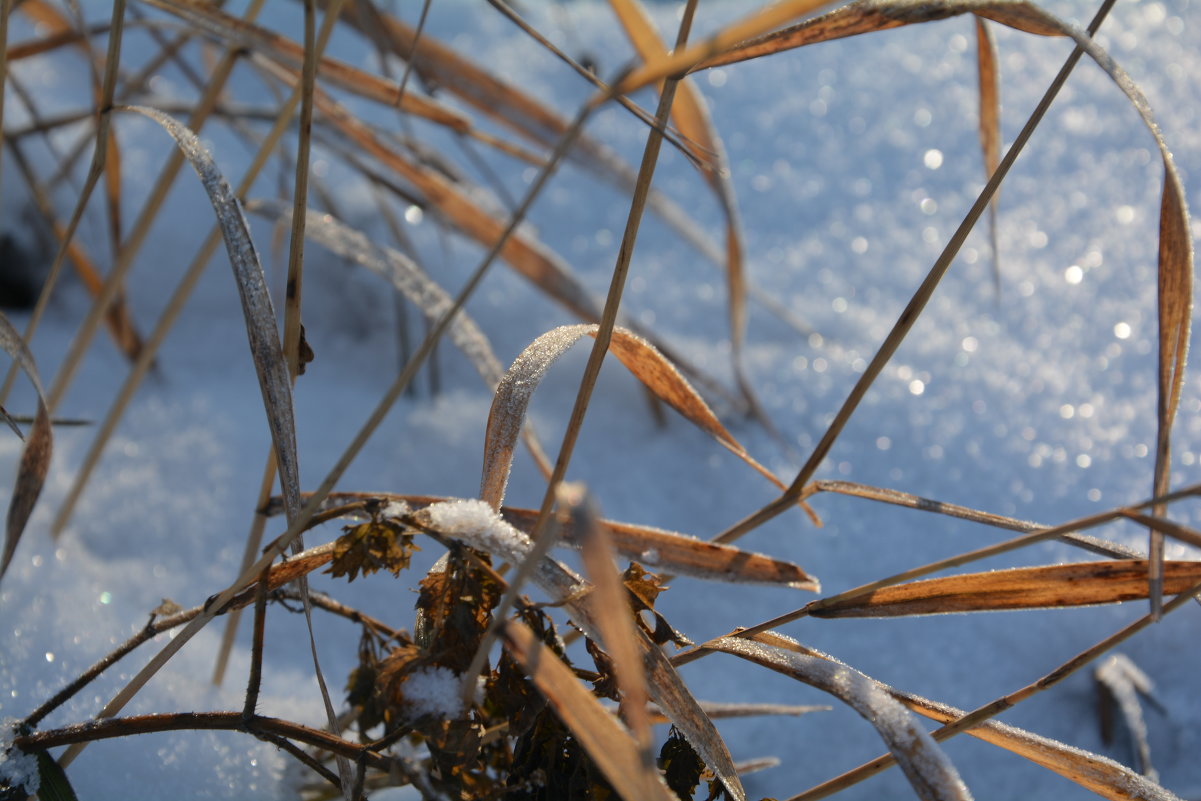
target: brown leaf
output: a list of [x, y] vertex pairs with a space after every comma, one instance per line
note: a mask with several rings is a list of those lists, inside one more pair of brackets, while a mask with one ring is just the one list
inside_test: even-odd
[[[1144, 560], [1121, 560], [1020, 568], [931, 579], [888, 587], [860, 596], [826, 605], [819, 601], [811, 605], [810, 614], [819, 617], [884, 617], [961, 612], [1066, 607], [1119, 602], [1147, 597], [1148, 562]], [[1165, 594], [1176, 594], [1201, 581], [1201, 562], [1166, 562]]]
[[44, 484], [52, 454], [52, 439], [51, 426], [44, 393], [32, 354], [6, 316], [0, 313], [0, 345], [26, 373], [36, 392], [38, 400], [34, 421], [26, 439], [17, 472], [17, 477], [7, 513], [5, 538], [3, 552], [0, 556], [0, 578], [2, 578], [12, 560], [21, 537]]
[[353, 581], [360, 572], [365, 576], [384, 568], [395, 576], [408, 567], [412, 553], [421, 549], [412, 542], [413, 533], [393, 520], [374, 520], [354, 526], [344, 527], [344, 533], [334, 542], [334, 557], [328, 571], [335, 579], [346, 575], [348, 581]]
[[568, 727], [620, 796], [628, 801], [640, 801], [658, 798], [667, 801], [676, 801], [656, 774], [648, 781], [637, 745], [629, 735], [600, 704], [594, 696], [579, 683], [574, 674], [524, 623], [510, 619], [502, 630], [507, 649], [524, 668], [556, 714]]

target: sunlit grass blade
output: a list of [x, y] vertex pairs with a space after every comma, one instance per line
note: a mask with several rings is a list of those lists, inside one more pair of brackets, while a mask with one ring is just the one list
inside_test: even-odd
[[7, 514], [4, 546], [0, 559], [0, 578], [2, 578], [12, 560], [26, 525], [43, 487], [48, 470], [52, 452], [52, 437], [50, 419], [40, 378], [32, 355], [19, 334], [4, 315], [0, 312], [0, 347], [12, 357], [14, 364], [25, 373], [33, 386], [38, 398], [36, 415], [25, 441]]
[[[813, 686], [838, 698], [850, 706], [874, 726], [902, 768], [919, 798], [929, 801], [973, 798], [954, 766], [930, 736], [887, 691], [887, 687], [850, 667], [816, 654], [803, 652], [801, 648], [780, 635], [772, 635], [769, 644], [738, 638], [722, 638], [705, 644], [708, 648], [736, 656]], [[792, 644], [796, 649], [779, 647]]]
[[556, 714], [572, 732], [619, 795], [627, 801], [640, 801], [658, 798], [667, 801], [677, 801], [655, 774], [653, 781], [647, 781], [638, 747], [627, 730], [621, 727], [589, 691], [582, 686], [570, 668], [523, 623], [511, 620], [503, 627], [503, 638], [507, 649], [524, 668]]
[[[1122, 560], [1008, 569], [931, 579], [887, 587], [841, 602], [826, 604], [810, 613], [816, 617], [885, 617], [963, 612], [1067, 607], [1123, 602], [1147, 597], [1148, 562], [1144, 560]], [[1201, 581], [1201, 562], [1165, 562], [1164, 592], [1174, 595]]]
[[[1059, 774], [1104, 798], [1114, 801], [1131, 801], [1136, 798], [1151, 801], [1179, 801], [1177, 796], [1145, 777], [1109, 759], [1030, 732], [1010, 725], [991, 720], [966, 730], [967, 734], [1010, 751]], [[963, 717], [964, 711], [938, 702], [893, 690], [891, 694], [911, 710], [935, 721], [948, 723]]]
[[[995, 38], [984, 19], [975, 16], [977, 66], [979, 93], [979, 134], [986, 178], [996, 172], [1000, 162], [1001, 131], [1000, 126], [1000, 90]], [[1001, 288], [1000, 257], [998, 242], [997, 219], [998, 194], [994, 194], [989, 206], [989, 237], [993, 260], [994, 288], [999, 298]]]
[[[1158, 331], [1159, 335], [1158, 370], [1157, 431], [1154, 488], [1156, 494], [1165, 494], [1170, 487], [1171, 429], [1180, 400], [1191, 327], [1193, 284], [1193, 251], [1186, 200], [1169, 153], [1161, 146], [1165, 168], [1165, 180], [1161, 204], [1158, 279]], [[1162, 561], [1164, 557], [1162, 534], [1152, 528], [1150, 538], [1150, 558], [1153, 566], [1151, 600], [1153, 612], [1158, 613], [1161, 602]], [[1163, 509], [1154, 509], [1153, 514], [1162, 517]]]
[[595, 503], [582, 485], [564, 483], [559, 486], [559, 510], [561, 515], [572, 522], [581, 542], [582, 561], [586, 574], [593, 583], [597, 621], [602, 639], [600, 643], [613, 661], [614, 671], [621, 695], [619, 710], [622, 719], [630, 729], [637, 747], [639, 764], [631, 779], [643, 786], [642, 798], [654, 792], [652, 785], [658, 784], [659, 777], [652, 748], [652, 730], [647, 708], [648, 696], [633, 617], [635, 613], [614, 562], [614, 547], [607, 530], [599, 524]]
[[[700, 705], [707, 716], [714, 720], [747, 717], [772, 716], [800, 716], [818, 712], [830, 711], [833, 707], [826, 705], [791, 705], [763, 703], [711, 702], [699, 701]], [[655, 705], [651, 705], [650, 710], [653, 723], [658, 724], [670, 722]]]

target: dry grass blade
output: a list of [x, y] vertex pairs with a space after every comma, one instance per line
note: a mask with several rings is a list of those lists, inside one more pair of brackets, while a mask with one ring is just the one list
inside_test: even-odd
[[524, 668], [556, 714], [572, 732], [618, 794], [627, 801], [642, 801], [656, 798], [676, 801], [655, 772], [650, 782], [646, 781], [638, 745], [587, 689], [582, 686], [570, 668], [523, 623], [511, 620], [503, 627], [503, 639], [508, 650]]
[[[651, 567], [702, 580], [784, 587], [819, 592], [819, 582], [796, 564], [760, 554], [700, 540], [688, 535], [645, 526], [601, 519], [596, 522], [612, 537], [614, 549], [624, 557]], [[440, 497], [383, 493], [332, 493], [323, 505], [332, 508], [373, 499], [402, 502], [416, 510], [455, 499]], [[504, 506], [499, 511], [506, 522], [527, 535], [532, 534], [539, 512], [533, 509]], [[564, 542], [578, 547], [581, 539], [571, 519], [559, 521], [559, 534]], [[261, 511], [269, 517], [283, 512], [282, 501], [277, 496]]]
[[[931, 737], [888, 692], [885, 686], [848, 666], [818, 655], [739, 638], [726, 637], [706, 643], [707, 647], [745, 659], [813, 686], [838, 698], [849, 705], [875, 727], [901, 766], [920, 799], [968, 799], [972, 797], [953, 765]], [[778, 635], [769, 638], [775, 643], [797, 645]]]
[[613, 544], [605, 528], [599, 525], [595, 504], [582, 485], [564, 483], [558, 487], [558, 503], [560, 511], [570, 520], [582, 539], [582, 560], [584, 568], [594, 587], [595, 608], [603, 646], [613, 661], [614, 671], [621, 696], [619, 713], [633, 734], [640, 762], [630, 780], [644, 787], [639, 797], [650, 797], [660, 780], [653, 751], [651, 720], [647, 712], [648, 695], [633, 622], [634, 611], [630, 604], [628, 594], [615, 568]]
[[[1157, 442], [1154, 481], [1154, 494], [1166, 494], [1170, 481], [1170, 437], [1183, 383], [1191, 322], [1193, 283], [1193, 253], [1186, 202], [1169, 154], [1163, 151], [1166, 174], [1161, 205], [1158, 280], [1158, 318], [1159, 340], [1158, 365]], [[1150, 542], [1150, 557], [1153, 563], [1151, 600], [1153, 612], [1159, 614], [1161, 601], [1161, 565], [1164, 557], [1162, 534], [1152, 528]], [[1154, 509], [1153, 513], [1160, 517], [1163, 509]]]
[[[809, 613], [816, 617], [886, 617], [963, 612], [1069, 607], [1120, 602], [1147, 597], [1148, 560], [1122, 560], [1010, 569], [925, 580], [880, 589], [855, 598], [823, 605]], [[1201, 581], [1201, 562], [1173, 562], [1165, 562], [1164, 592], [1174, 595]]]
[[[726, 244], [724, 265], [727, 278], [728, 312], [731, 335], [731, 353], [739, 385], [749, 405], [766, 424], [767, 418], [760, 411], [745, 373], [743, 351], [746, 323], [746, 294], [741, 227], [729, 165], [724, 146], [715, 129], [703, 97], [693, 82], [686, 79], [679, 82], [671, 112], [671, 118], [720, 205], [726, 220]], [[646, 11], [638, 0], [609, 0], [634, 48], [645, 63], [663, 57], [667, 51]]]
[[[1175, 795], [1146, 778], [1109, 759], [997, 721], [987, 721], [967, 730], [967, 734], [1010, 751], [1059, 774], [1104, 798], [1119, 801], [1142, 799], [1149, 801], [1180, 801]], [[953, 707], [913, 695], [892, 691], [892, 696], [915, 712], [938, 722], [949, 723], [961, 718], [965, 713]]]
[[629, 74], [614, 87], [614, 94], [628, 94], [665, 78], [686, 73], [700, 63], [732, 48], [746, 40], [765, 33], [828, 4], [828, 0], [782, 0], [720, 30], [702, 42], [661, 55]]
[[1113, 720], [1112, 707], [1117, 707], [1130, 737], [1134, 743], [1140, 774], [1153, 781], [1157, 781], [1157, 773], [1152, 766], [1147, 731], [1139, 695], [1150, 695], [1154, 686], [1151, 680], [1131, 659], [1120, 653], [1113, 653], [1094, 670], [1094, 678], [1103, 696], [1099, 701], [1103, 740], [1108, 746], [1113, 740]]
[[52, 453], [52, 436], [50, 419], [41, 382], [32, 355], [19, 334], [4, 315], [0, 312], [0, 346], [13, 358], [14, 364], [26, 373], [37, 394], [38, 400], [35, 418], [25, 442], [7, 515], [4, 547], [0, 560], [0, 578], [2, 578], [12, 560], [16, 549], [45, 481]]
[[[830, 492], [953, 517], [1012, 531], [1029, 532], [1047, 528], [1039, 524], [1008, 517], [919, 496], [897, 490], [838, 480], [821, 480], [813, 482], [807, 489], [806, 498], [820, 492]], [[1143, 559], [1146, 554], [1118, 543], [1092, 536], [1070, 532], [1058, 536], [1059, 540], [1112, 559]]]
[[213, 206], [222, 234], [241, 298], [251, 352], [258, 376], [281, 477], [281, 483], [289, 510], [299, 510], [299, 479], [290, 377], [277, 331], [275, 315], [258, 257], [236, 197], [207, 152], [190, 130], [172, 118], [156, 110], [143, 107], [127, 107], [129, 111], [140, 113], [157, 122], [174, 138], [180, 149], [199, 176]]
[[[466, 192], [432, 169], [419, 165], [404, 157], [367, 126], [329, 98], [318, 92], [315, 99], [325, 122], [331, 125], [349, 141], [412, 184], [427, 199], [431, 209], [448, 221], [456, 230], [488, 249], [505, 233], [506, 225], [482, 207]], [[506, 240], [500, 255], [509, 265], [574, 314], [585, 320], [596, 320], [599, 316], [598, 304], [585, 287], [559, 258], [539, 243], [517, 232]]]
[[[499, 509], [508, 480], [517, 436], [524, 422], [530, 398], [548, 369], [565, 351], [586, 335], [596, 336], [598, 328], [594, 325], [561, 326], [540, 336], [520, 354], [499, 384], [489, 414], [485, 445], [480, 497]], [[670, 362], [649, 343], [629, 331], [615, 327], [608, 348], [631, 373], [659, 398], [779, 487], [781, 483], [769, 471], [754, 460], [720, 422], [702, 399]]]
[[[1001, 131], [1000, 126], [1000, 92], [995, 40], [991, 30], [983, 19], [975, 17], [979, 95], [979, 135], [983, 157], [986, 178], [996, 172], [1000, 162]], [[989, 236], [993, 259], [994, 288], [999, 298], [1001, 288], [1000, 259], [998, 242], [997, 221], [998, 194], [994, 194], [989, 204]]]
[[[225, 13], [209, 4], [186, 0], [146, 0], [148, 4], [175, 15], [224, 44], [266, 55], [289, 67], [300, 69], [305, 60], [305, 49], [295, 42], [274, 32]], [[318, 66], [318, 74], [322, 80], [352, 93], [461, 132], [469, 131], [473, 126], [468, 118], [438, 103], [413, 92], [403, 91], [397, 84], [334, 59], [321, 57]]]
[[[700, 705], [706, 715], [715, 720], [735, 718], [765, 716], [800, 716], [816, 712], [830, 711], [832, 707], [825, 705], [788, 705], [764, 703], [741, 703], [700, 701]], [[670, 722], [657, 707], [652, 706], [650, 710], [653, 723], [658, 724]]]
[[[713, 771], [735, 801], [745, 801], [746, 796], [725, 743], [662, 651], [638, 628], [635, 638], [645, 671], [650, 695]], [[535, 547], [531, 538], [504, 521], [484, 501], [472, 500], [435, 504], [415, 514], [415, 521], [453, 539], [458, 539], [511, 563], [522, 564], [528, 561]], [[595, 602], [589, 585], [562, 564], [548, 557], [543, 557], [533, 565], [530, 577], [544, 592], [563, 605], [574, 623], [590, 638], [600, 639]]]

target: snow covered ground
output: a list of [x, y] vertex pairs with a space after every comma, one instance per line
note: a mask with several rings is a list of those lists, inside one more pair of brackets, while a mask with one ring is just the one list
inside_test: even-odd
[[[818, 473], [1054, 524], [1149, 496], [1155, 440], [1156, 236], [1162, 173], [1153, 141], [1115, 85], [1093, 64], [1082, 61], [1000, 192], [1001, 297], [993, 291], [987, 234], [978, 229]], [[972, 22], [963, 17], [812, 47], [698, 76], [728, 150], [745, 228], [749, 276], [818, 332], [804, 337], [752, 303], [747, 355], [751, 379], [790, 450], [749, 421], [726, 421], [750, 452], [786, 479], [795, 473], [981, 187]], [[93, 437], [89, 428], [58, 428], [49, 483], [0, 591], [0, 717], [22, 717], [143, 624], [164, 597], [192, 607], [235, 578], [269, 443], [234, 286], [222, 255], [210, 267], [59, 541], [47, 529]], [[893, 686], [969, 709], [1023, 686], [1147, 611], [1136, 603], [1116, 607], [892, 620], [802, 620], [783, 631]], [[606, 366], [568, 477], [588, 483], [607, 517], [709, 537], [773, 499], [774, 488], [677, 416], [657, 427], [635, 382], [618, 366]], [[315, 488], [398, 371], [393, 301], [381, 281], [310, 246], [304, 322], [317, 357], [295, 391], [302, 483]], [[978, 525], [837, 496], [817, 497], [823, 529], [792, 511], [747, 536], [739, 545], [800, 563], [831, 593], [1005, 537]], [[440, 349], [440, 391], [404, 398], [338, 486], [342, 489], [476, 497], [489, 394], [457, 350]], [[68, 771], [82, 799], [125, 798], [145, 787], [191, 798], [288, 798], [293, 791], [286, 756], [241, 734], [194, 732], [93, 743]], [[1177, 160], [1192, 209], [1201, 209], [1201, 123], [1195, 77], [1201, 73], [1201, 8], [1196, 0], [1118, 4], [1099, 38], [1145, 92]], [[724, 278], [656, 219], [646, 218], [624, 308], [693, 361], [729, 381]], [[1152, 679], [1164, 711], [1147, 710], [1152, 759], [1164, 786], [1184, 798], [1201, 796], [1201, 726], [1197, 698], [1198, 609], [1188, 606], [1121, 647]], [[745, 779], [751, 797], [786, 797], [881, 753], [880, 737], [848, 707], [826, 713], [720, 723], [736, 760], [777, 755], [782, 765]], [[535, 207], [530, 224], [598, 292], [606, 287], [629, 204], [625, 196], [576, 167], [565, 168]], [[563, 110], [572, 111], [589, 90], [487, 6], [461, 1], [435, 3], [429, 31]], [[184, 176], [128, 284], [133, 316], [147, 330], [208, 227], [211, 211], [191, 174]], [[221, 622], [200, 633], [128, 707], [127, 713], [240, 708], [250, 635], [243, 630], [223, 688], [209, 683]], [[784, 613], [811, 599], [797, 590], [730, 587], [677, 579], [659, 603], [668, 618], [697, 642]], [[535, 336], [572, 319], [499, 264], [467, 307], [506, 366]], [[318, 724], [323, 718], [301, 617], [270, 611], [262, 712]], [[992, 746], [959, 736], [944, 747], [977, 798], [1090, 798], [1088, 791]], [[1000, 719], [1130, 764], [1128, 749], [1101, 743], [1091, 672], [1084, 671]], [[1011, 141], [1071, 48], [998, 27], [1005, 141]], [[697, 697], [717, 701], [827, 703], [822, 693], [724, 655], [709, 656], [682, 670]], [[610, 75], [630, 52], [605, 3], [577, 2], [527, 8], [542, 31]], [[410, 574], [346, 583], [315, 575], [313, 585], [400, 626], [411, 627], [415, 581], [438, 554], [431, 542]], [[121, 354], [100, 337], [58, 413], [99, 421], [127, 370]], [[532, 420], [548, 447], [559, 442], [583, 366], [580, 345], [552, 370], [532, 402]], [[88, 306], [82, 288], [72, 284], [58, 295], [32, 349], [48, 382]], [[1196, 483], [1201, 452], [1201, 380], [1187, 377], [1174, 437], [1173, 487]], [[655, 183], [718, 236], [722, 218], [703, 182], [678, 154], [666, 151]], [[436, 279], [455, 290], [480, 258], [477, 248], [442, 238], [428, 218], [409, 226]], [[168, 638], [165, 634], [119, 664], [43, 724], [48, 728], [90, 718]], [[327, 151], [315, 152], [316, 172], [337, 192], [350, 223], [384, 237], [368, 189]], [[125, 174], [154, 173], [171, 143], [153, 122], [120, 119]], [[340, 621], [316, 617], [322, 664], [337, 694], [356, 657], [357, 631]], [[636, 164], [646, 130], [618, 108], [605, 108], [587, 129]], [[81, 63], [17, 65], [40, 94], [73, 108]], [[506, 502], [536, 508], [543, 486], [530, 461], [519, 455]], [[996, 558], [977, 569], [1081, 558], [1056, 542]], [[245, 147], [216, 126], [203, 137], [231, 177], [248, 161]], [[905, 778], [895, 769], [847, 791], [845, 798], [908, 797]], [[254, 234], [276, 288], [284, 281], [268, 227], [255, 220]], [[744, 10], [729, 1], [700, 7], [698, 35]], [[372, 69], [375, 56], [342, 32], [330, 52]], [[21, 445], [0, 436], [0, 487], [10, 487]], [[300, 4], [268, 4], [271, 23], [297, 36]], [[1101, 535], [1143, 549], [1146, 533], [1132, 525], [1104, 528]], [[1094, 10], [1079, 2], [1053, 2], [1048, 10], [1084, 25]], [[509, 190], [518, 196], [532, 175], [496, 158]], [[155, 86], [163, 101], [194, 96], [180, 76]], [[1187, 501], [1171, 508], [1179, 523], [1201, 525], [1201, 509]], [[239, 98], [266, 100], [259, 85], [242, 73]], [[81, 236], [103, 242], [99, 206]], [[15, 413], [33, 409], [25, 386], [6, 407]], [[10, 93], [5, 125], [20, 125], [22, 112]], [[654, 7], [670, 39], [675, 8]], [[133, 215], [150, 179], [125, 197]], [[272, 173], [256, 196], [276, 192]]]

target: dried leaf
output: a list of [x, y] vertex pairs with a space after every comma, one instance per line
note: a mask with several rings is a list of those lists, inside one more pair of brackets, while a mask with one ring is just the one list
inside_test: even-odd
[[[994, 720], [989, 720], [967, 730], [967, 734], [1003, 748], [1057, 773], [1103, 797], [1115, 801], [1131, 801], [1136, 798], [1151, 801], [1181, 801], [1175, 795], [1124, 766], [1105, 758]], [[920, 697], [893, 691], [893, 696], [915, 712], [941, 723], [948, 723], [964, 716], [964, 711]]]
[[[1120, 560], [1012, 569], [923, 580], [888, 587], [863, 595], [825, 605], [820, 600], [811, 605], [810, 614], [819, 617], [884, 617], [961, 612], [1068, 607], [1119, 602], [1147, 597], [1148, 562], [1144, 560]], [[1166, 562], [1165, 594], [1178, 594], [1201, 580], [1201, 562]]]
[[509, 620], [503, 628], [503, 636], [507, 649], [526, 670], [555, 713], [568, 727], [620, 796], [628, 801], [641, 801], [654, 798], [675, 801], [656, 774], [647, 782], [637, 746], [628, 733], [610, 716], [593, 695], [580, 684], [573, 672], [521, 621]]
[[2, 578], [12, 560], [21, 537], [44, 484], [51, 458], [53, 437], [43, 389], [32, 354], [6, 316], [0, 313], [0, 345], [26, 374], [35, 389], [38, 399], [34, 421], [25, 442], [7, 515], [4, 547], [0, 560], [0, 578]]
[[169, 116], [155, 109], [134, 106], [124, 109], [142, 114], [159, 123], [176, 141], [180, 149], [199, 176], [213, 206], [226, 246], [242, 303], [251, 352], [258, 376], [269, 426], [272, 436], [289, 521], [300, 510], [299, 475], [290, 377], [279, 338], [275, 315], [260, 263], [239, 204], [230, 187], [192, 131]]
[[[561, 326], [540, 336], [518, 356], [497, 388], [488, 419], [480, 497], [496, 508], [500, 508], [509, 476], [516, 438], [524, 421], [530, 398], [548, 369], [563, 353], [585, 335], [596, 336], [596, 325]], [[622, 328], [614, 328], [609, 348], [631, 373], [659, 398], [782, 489], [777, 479], [751, 457], [718, 420], [703, 400], [667, 359], [644, 339]]]
[[365, 576], [386, 568], [395, 576], [408, 567], [413, 552], [421, 549], [413, 543], [413, 533], [394, 520], [373, 520], [358, 525], [344, 527], [344, 534], [335, 541], [333, 561], [328, 571], [335, 579], [346, 575], [348, 581], [353, 581], [360, 572]]
[[971, 795], [954, 767], [926, 730], [918, 726], [902, 705], [889, 694], [887, 687], [852, 668], [820, 654], [813, 653], [780, 635], [769, 634], [760, 636], [761, 641], [732, 637], [723, 637], [706, 643], [704, 647], [734, 655], [789, 676], [837, 697], [873, 724], [902, 768], [918, 796], [923, 799], [970, 799]]
[[666, 784], [679, 798], [688, 801], [692, 798], [705, 770], [704, 762], [679, 731], [672, 727], [659, 755], [658, 764], [663, 773]]

